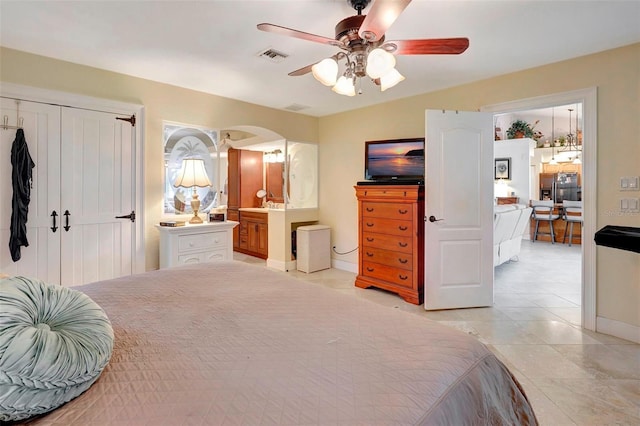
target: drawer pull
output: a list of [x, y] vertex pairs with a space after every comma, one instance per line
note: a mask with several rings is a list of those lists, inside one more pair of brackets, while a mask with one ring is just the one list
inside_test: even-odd
[[398, 261], [402, 264], [406, 264], [408, 261], [408, 259], [406, 259], [398, 258]]
[[368, 242], [373, 242], [374, 240], [374, 238], [368, 237], [366, 238]]
[[397, 244], [401, 247], [403, 247], [403, 248], [408, 246], [408, 243], [404, 243], [400, 242]]
[[193, 242], [189, 242], [189, 246], [192, 247], [194, 246], [194, 243]]
[[368, 227], [372, 227], [375, 225], [372, 223], [366, 223], [366, 226]]
[[374, 255], [374, 254], [370, 252], [366, 252], [366, 255], [369, 257], [373, 257]]
[[406, 226], [398, 226], [398, 229], [402, 231], [405, 231], [409, 228]]
[[367, 207], [366, 210], [368, 212], [373, 212], [374, 210], [374, 208], [371, 208]]
[[403, 215], [408, 213], [408, 210], [400, 210], [399, 208], [398, 212], [401, 214], [403, 214]]
[[404, 275], [398, 275], [398, 276], [402, 281], [403, 279], [403, 281], [408, 279], [408, 276]]
[[374, 270], [374, 268], [366, 267], [368, 268], [366, 268], [368, 272], [373, 272]]

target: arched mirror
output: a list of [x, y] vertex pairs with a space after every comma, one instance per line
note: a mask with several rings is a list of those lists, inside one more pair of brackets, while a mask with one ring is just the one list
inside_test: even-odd
[[163, 214], [187, 214], [192, 212], [190, 203], [194, 188], [177, 187], [175, 185], [183, 160], [189, 158], [203, 159], [206, 174], [211, 185], [195, 188], [200, 200], [200, 212], [206, 212], [218, 204], [219, 171], [217, 135], [215, 131], [178, 124], [164, 123], [163, 131], [164, 143], [164, 159], [165, 173]]

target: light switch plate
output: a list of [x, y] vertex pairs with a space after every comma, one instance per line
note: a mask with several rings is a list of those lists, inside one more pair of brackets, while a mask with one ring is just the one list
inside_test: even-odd
[[620, 199], [620, 210], [624, 212], [629, 210], [629, 203], [628, 199], [624, 198]]
[[640, 177], [636, 176], [631, 176], [633, 177], [621, 177], [620, 180], [620, 190], [625, 191], [639, 191], [640, 189]]

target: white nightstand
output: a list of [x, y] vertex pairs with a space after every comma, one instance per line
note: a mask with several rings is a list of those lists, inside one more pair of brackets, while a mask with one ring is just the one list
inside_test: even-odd
[[191, 225], [187, 223], [185, 226], [175, 227], [170, 227], [155, 225], [160, 233], [160, 268], [165, 268], [192, 263], [208, 262], [214, 260], [233, 260], [233, 228], [239, 224], [234, 221], [225, 221]]

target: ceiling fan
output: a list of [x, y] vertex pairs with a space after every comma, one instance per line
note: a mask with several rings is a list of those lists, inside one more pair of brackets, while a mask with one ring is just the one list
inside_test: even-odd
[[[394, 86], [405, 78], [395, 69], [395, 55], [456, 54], [462, 54], [469, 46], [469, 40], [465, 38], [420, 39], [385, 41], [385, 33], [412, 0], [374, 0], [367, 15], [361, 13], [372, 0], [346, 0], [358, 13], [340, 21], [335, 27], [335, 38], [330, 38], [268, 23], [257, 24], [259, 30], [338, 47], [341, 51], [332, 56], [289, 73], [290, 76], [300, 76], [311, 72], [318, 81], [328, 86], [333, 86], [333, 91], [340, 94], [351, 96], [355, 95], [355, 85], [358, 78], [369, 76], [383, 91]], [[338, 61], [345, 59], [345, 71], [338, 77]]]

